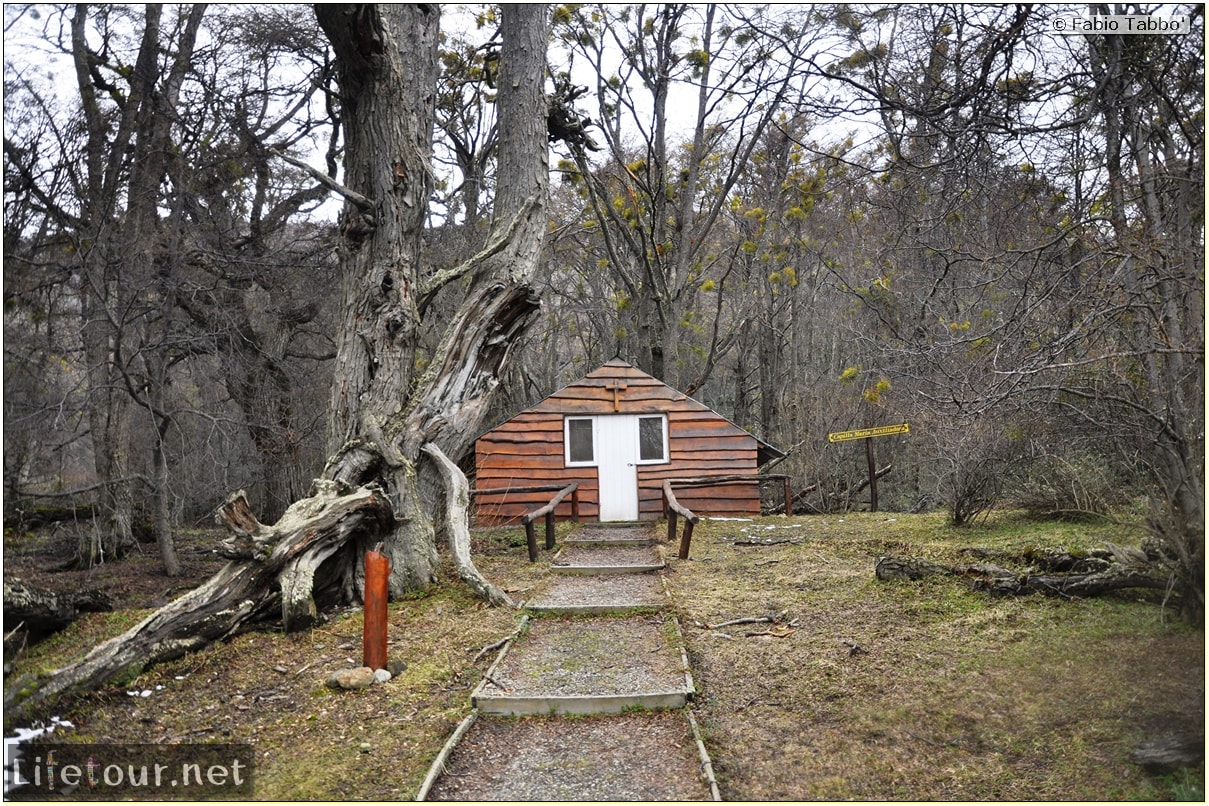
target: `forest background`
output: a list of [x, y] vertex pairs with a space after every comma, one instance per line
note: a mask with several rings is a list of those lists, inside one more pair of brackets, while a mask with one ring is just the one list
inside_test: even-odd
[[[1088, 13], [1086, 7], [556, 5], [551, 16], [548, 90], [575, 101], [586, 136], [553, 142], [549, 224], [535, 285], [543, 307], [512, 360], [483, 429], [619, 355], [790, 453], [776, 470], [792, 474], [802, 512], [860, 508], [865, 452], [826, 440], [827, 432], [909, 421], [911, 434], [878, 441], [878, 454], [894, 467], [880, 485], [882, 510], [944, 509], [960, 524], [1005, 503], [1054, 517], [1125, 513], [1144, 521], [1175, 565], [1191, 616], [1204, 610], [1204, 7], [1095, 6], [1097, 12], [1187, 16], [1191, 34], [1141, 36], [1059, 35], [1054, 21]], [[143, 530], [155, 536], [170, 575], [175, 531], [207, 521], [232, 489], [245, 489], [265, 523], [301, 496], [335, 450], [329, 430], [332, 372], [342, 312], [336, 246], [357, 222], [333, 214], [344, 146], [333, 56], [311, 8], [303, 6], [6, 5], [4, 12], [4, 495], [6, 523], [53, 505], [83, 520], [77, 562], [90, 565], [130, 550]], [[443, 25], [425, 261], [435, 275], [479, 251], [489, 225], [499, 134], [493, 107], [499, 55], [496, 11], [487, 6], [452, 9]], [[470, 281], [445, 284], [426, 305], [454, 314]], [[438, 347], [432, 332], [414, 350], [418, 371]]]

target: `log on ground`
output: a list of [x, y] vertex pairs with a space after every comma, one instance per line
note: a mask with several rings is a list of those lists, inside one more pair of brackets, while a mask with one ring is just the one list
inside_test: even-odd
[[100, 590], [69, 591], [59, 592], [28, 585], [18, 578], [4, 579], [3, 588], [3, 618], [6, 632], [19, 629], [27, 635], [27, 640], [31, 644], [69, 625], [83, 612], [107, 612], [113, 609], [112, 602], [107, 594]]
[[[1085, 572], [1031, 574], [1014, 572], [997, 564], [987, 563], [968, 565], [945, 566], [913, 558], [882, 556], [875, 563], [875, 577], [883, 581], [896, 579], [914, 581], [937, 575], [953, 575], [969, 578], [975, 589], [998, 595], [1022, 595], [1034, 593], [1070, 598], [1086, 598], [1118, 590], [1135, 588], [1155, 590], [1169, 590], [1172, 586], [1171, 574], [1158, 564], [1131, 561], [1127, 563], [1091, 564], [1097, 570]], [[1090, 567], [1086, 563], [1072, 567]]]
[[1032, 575], [1026, 574], [1014, 577], [990, 577], [975, 579], [974, 588], [999, 595], [1019, 595], [1033, 593], [1071, 598], [1086, 598], [1122, 589], [1137, 588], [1163, 590], [1169, 588], [1169, 581], [1159, 575], [1159, 569], [1146, 566], [1128, 565], [1113, 565], [1103, 571], [1092, 573], [1048, 574]]
[[[273, 527], [256, 521], [243, 492], [234, 493], [220, 509], [217, 518], [236, 534], [224, 543], [223, 554], [234, 559], [201, 586], [160, 608], [130, 630], [97, 646], [81, 659], [44, 676], [28, 675], [6, 687], [4, 698], [6, 715], [20, 719], [41, 703], [49, 704], [63, 695], [93, 690], [116, 681], [129, 679], [152, 665], [174, 659], [235, 634], [255, 622], [272, 616], [281, 605], [286, 629], [291, 629], [289, 603], [281, 601], [279, 576], [314, 557], [330, 554], [355, 538], [374, 537], [393, 521], [393, 508], [383, 493], [372, 486], [350, 491], [333, 482], [317, 482], [312, 496], [294, 503]], [[310, 589], [295, 578], [295, 598], [310, 601]]]
[[1132, 761], [1155, 775], [1164, 775], [1173, 773], [1180, 769], [1197, 767], [1204, 758], [1205, 745], [1203, 736], [1192, 737], [1171, 735], [1144, 740], [1132, 750], [1130, 756]]

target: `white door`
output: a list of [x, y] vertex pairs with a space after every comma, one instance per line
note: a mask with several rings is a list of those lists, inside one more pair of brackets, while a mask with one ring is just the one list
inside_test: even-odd
[[637, 450], [637, 439], [638, 417], [634, 415], [611, 415], [597, 417], [597, 459], [600, 503], [599, 521], [638, 521]]

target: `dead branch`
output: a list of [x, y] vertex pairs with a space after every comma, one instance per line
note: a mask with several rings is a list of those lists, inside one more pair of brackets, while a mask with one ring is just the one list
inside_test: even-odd
[[778, 638], [782, 638], [787, 637], [796, 631], [788, 626], [782, 626], [773, 629], [755, 632], [749, 632], [745, 633], [745, 637], [755, 637], [766, 636]]
[[766, 623], [772, 623], [775, 617], [769, 616], [762, 617], [753, 617], [736, 619], [716, 624], [705, 624], [704, 629], [719, 629], [723, 627], [745, 624]]
[[371, 213], [377, 208], [373, 201], [343, 185], [331, 177], [308, 164], [277, 149], [269, 148], [268, 152], [291, 165], [304, 171], [321, 184], [343, 196], [359, 208], [367, 213]]
[[471, 661], [472, 664], [476, 662], [483, 656], [489, 652], [502, 647], [510, 641], [522, 633], [529, 621], [529, 616], [525, 615], [521, 619], [517, 627], [510, 634], [499, 640], [481, 648]]
[[804, 538], [788, 538], [790, 539], [770, 540], [766, 540], [750, 539], [746, 541], [736, 541], [731, 545], [738, 546], [755, 546], [759, 547], [786, 544], [799, 544], [804, 542]]
[[786, 617], [789, 611], [784, 611], [775, 615], [768, 615], [760, 617], [744, 617], [716, 624], [711, 624], [707, 623], [701, 626], [705, 629], [719, 629], [723, 627], [745, 624], [768, 623], [777, 623], [782, 622]]

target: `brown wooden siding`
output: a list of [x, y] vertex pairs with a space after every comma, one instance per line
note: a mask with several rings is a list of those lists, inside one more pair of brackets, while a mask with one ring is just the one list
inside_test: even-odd
[[[581, 519], [596, 520], [599, 511], [597, 467], [564, 467], [564, 416], [666, 413], [668, 418], [669, 463], [638, 466], [639, 518], [652, 520], [662, 515], [662, 484], [664, 479], [757, 472], [757, 439], [712, 410], [616, 359], [481, 436], [476, 442], [476, 513], [481, 522], [516, 522], [526, 512], [544, 505], [554, 493], [513, 493], [509, 488], [578, 481]], [[677, 490], [677, 498], [697, 514], [734, 515], [759, 514], [759, 485], [731, 484]], [[560, 506], [557, 515], [561, 519], [570, 518], [570, 500]], [[617, 393], [617, 407], [610, 385], [623, 380], [627, 388]]]

